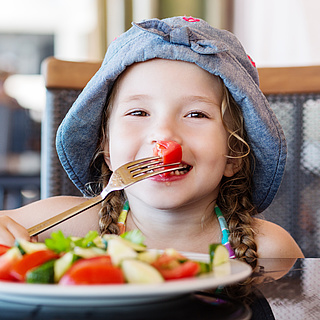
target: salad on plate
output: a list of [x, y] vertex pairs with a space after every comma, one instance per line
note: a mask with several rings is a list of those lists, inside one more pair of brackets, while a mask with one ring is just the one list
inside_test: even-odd
[[155, 284], [173, 280], [198, 277], [204, 274], [213, 273], [227, 275], [230, 271], [230, 263], [227, 249], [221, 244], [213, 244], [209, 246], [209, 262], [191, 260], [183, 254], [172, 248], [161, 250], [148, 250], [144, 243], [144, 237], [139, 230], [133, 230], [120, 235], [109, 235], [99, 236], [97, 231], [90, 231], [84, 238], [66, 236], [60, 231], [52, 233], [51, 237], [42, 242], [36, 243], [18, 239], [13, 247], [0, 246], [0, 281], [18, 282], [36, 284], [81, 285], [114, 284], [125, 284], [129, 283], [140, 284]]

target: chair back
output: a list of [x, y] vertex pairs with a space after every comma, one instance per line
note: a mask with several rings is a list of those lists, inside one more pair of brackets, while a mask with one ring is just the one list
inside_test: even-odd
[[[320, 102], [320, 66], [310, 67], [278, 68], [259, 68], [260, 82], [260, 87], [265, 94], [284, 129], [288, 146], [288, 159], [283, 182], [274, 201], [268, 209], [262, 213], [263, 217], [278, 224], [287, 230], [294, 238], [300, 246], [307, 257], [320, 257], [320, 251]], [[83, 88], [100, 66], [101, 62], [94, 63], [74, 62], [61, 61], [50, 57], [43, 63], [43, 71], [47, 92], [46, 110], [42, 128], [42, 153], [41, 192], [42, 198], [59, 195], [80, 195], [80, 193], [70, 180], [64, 171], [57, 156], [55, 146], [55, 136], [58, 127], [68, 110]]]
[[282, 126], [287, 140], [288, 150], [287, 164], [283, 181], [276, 197], [271, 205], [263, 214], [266, 219], [282, 226], [292, 235], [302, 249], [306, 257], [320, 257], [320, 125], [320, 66], [311, 66], [309, 67], [269, 68], [259, 69], [260, 81], [260, 86]]
[[62, 167], [58, 158], [55, 145], [55, 138], [58, 127], [71, 106], [87, 83], [99, 68], [102, 62], [74, 62], [59, 60], [49, 56], [42, 64], [42, 75], [43, 73], [46, 89], [46, 107], [42, 123], [41, 158], [41, 198], [45, 198], [60, 195], [81, 195], [80, 191], [73, 184]]

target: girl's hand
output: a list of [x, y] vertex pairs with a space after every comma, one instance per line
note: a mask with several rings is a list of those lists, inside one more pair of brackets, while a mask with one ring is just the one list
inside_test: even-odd
[[19, 224], [9, 217], [7, 216], [0, 216], [0, 244], [6, 245], [9, 246], [13, 246], [16, 238], [24, 239], [29, 241], [31, 240], [26, 228]]

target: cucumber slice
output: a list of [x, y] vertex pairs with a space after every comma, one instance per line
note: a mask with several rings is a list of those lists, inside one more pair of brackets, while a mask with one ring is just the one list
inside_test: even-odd
[[99, 236], [100, 237], [96, 237], [93, 241], [93, 242], [97, 247], [102, 249], [106, 249], [106, 246], [102, 238]]
[[103, 236], [103, 240], [107, 242], [109, 245], [109, 241], [112, 240], [116, 239], [123, 242], [125, 245], [129, 247], [138, 252], [141, 252], [146, 251], [146, 246], [140, 245], [141, 244], [134, 243], [126, 239], [120, 237], [116, 235], [115, 235], [108, 234]]
[[209, 246], [210, 258], [210, 262], [212, 267], [214, 268], [224, 263], [229, 261], [229, 253], [227, 249], [222, 244], [218, 243], [219, 244], [212, 244]]
[[128, 283], [160, 283], [164, 282], [164, 280], [160, 273], [153, 267], [150, 265], [142, 261], [134, 259], [127, 259], [122, 261], [121, 267], [124, 274], [125, 278]]
[[47, 246], [43, 243], [38, 243], [32, 242], [22, 239], [17, 239], [15, 245], [20, 250], [21, 254], [23, 254], [27, 253], [27, 254], [42, 250], [44, 250], [48, 249]]
[[108, 247], [107, 252], [110, 256], [111, 258], [112, 264], [117, 266], [120, 265], [121, 261], [125, 259], [132, 258], [136, 258], [138, 254], [132, 247], [127, 245], [125, 241], [122, 240], [124, 239], [119, 238], [115, 238], [108, 241]]
[[151, 250], [147, 251], [141, 252], [138, 254], [138, 260], [143, 261], [149, 264], [153, 263], [159, 256], [159, 252], [155, 250]]
[[86, 258], [86, 259], [95, 257], [103, 255], [106, 255], [107, 253], [105, 250], [97, 247], [85, 248], [79, 247], [75, 247], [74, 249], [74, 253], [78, 256], [82, 258]]
[[73, 262], [77, 260], [77, 256], [72, 252], [70, 251], [65, 254], [60, 258], [55, 261], [54, 266], [54, 282], [57, 283], [65, 273], [71, 266], [73, 263]]
[[228, 261], [224, 263], [219, 265], [215, 266], [213, 270], [214, 274], [214, 275], [219, 277], [229, 275], [231, 272], [231, 266], [230, 261]]
[[54, 268], [55, 260], [50, 260], [42, 265], [27, 272], [26, 277], [26, 282], [29, 283], [50, 284], [54, 283]]
[[134, 243], [126, 239], [121, 238], [121, 239], [126, 245], [130, 247], [134, 250], [138, 252], [141, 252], [146, 251], [146, 246], [141, 245], [136, 243]]
[[210, 268], [210, 264], [205, 262], [199, 261], [198, 261], [200, 268], [199, 274], [204, 274], [209, 273], [212, 269]]

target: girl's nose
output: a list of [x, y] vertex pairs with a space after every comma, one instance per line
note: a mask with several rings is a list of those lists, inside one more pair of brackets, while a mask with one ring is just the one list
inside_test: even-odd
[[181, 144], [181, 138], [179, 130], [178, 125], [175, 121], [167, 119], [166, 120], [155, 123], [151, 130], [150, 139], [151, 143], [154, 143], [160, 140], [165, 141], [175, 141], [180, 144]]

